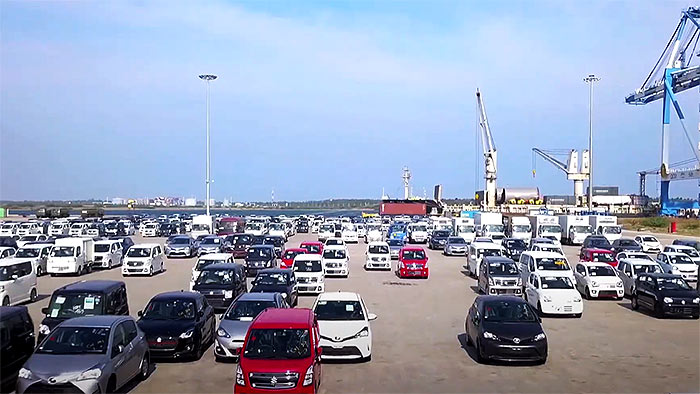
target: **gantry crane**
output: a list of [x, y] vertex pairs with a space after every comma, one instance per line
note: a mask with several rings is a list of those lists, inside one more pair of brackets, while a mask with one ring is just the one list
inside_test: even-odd
[[492, 136], [481, 95], [477, 87], [476, 93], [477, 103], [479, 110], [479, 124], [481, 131], [481, 139], [485, 165], [484, 164], [485, 176], [485, 192], [484, 203], [486, 207], [491, 208], [495, 207], [496, 195], [497, 163], [497, 150]]
[[[634, 105], [643, 105], [663, 98], [663, 115], [661, 157], [661, 164], [659, 170], [661, 177], [661, 214], [674, 214], [674, 210], [669, 206], [669, 184], [670, 180], [691, 179], [700, 179], [700, 157], [697, 146], [693, 143], [684, 122], [685, 117], [677, 100], [676, 94], [700, 85], [700, 67], [691, 65], [700, 36], [700, 7], [691, 7], [681, 12], [680, 21], [670, 39], [660, 58], [639, 89], [626, 97], [626, 103]], [[693, 167], [673, 168], [669, 164], [669, 129], [672, 105], [678, 117], [695, 158]], [[649, 171], [642, 171], [640, 181], [644, 180]]]
[[[577, 205], [583, 204], [583, 195], [584, 181], [589, 179], [590, 171], [590, 156], [588, 150], [583, 150], [581, 154], [581, 163], [579, 166], [579, 152], [573, 149], [568, 152], [568, 159], [566, 165], [549, 153], [537, 148], [532, 148], [533, 154], [537, 154], [565, 173], [568, 180], [572, 180], [574, 185], [574, 194]], [[533, 176], [535, 175], [534, 162], [534, 155], [533, 158]]]

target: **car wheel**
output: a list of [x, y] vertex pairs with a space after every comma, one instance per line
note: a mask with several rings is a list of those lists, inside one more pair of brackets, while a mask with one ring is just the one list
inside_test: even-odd
[[582, 317], [582, 313], [576, 313], [578, 314], [574, 314], [575, 318], [580, 318]]
[[638, 310], [639, 308], [638, 300], [636, 296], [634, 295], [632, 295], [631, 298], [631, 308], [634, 310]]
[[141, 380], [145, 380], [147, 379], [150, 372], [150, 370], [149, 355], [146, 353], [143, 358], [141, 362], [140, 368], [139, 379]]
[[654, 313], [657, 318], [663, 318], [664, 316], [662, 308], [660, 303], [656, 302], [655, 301], [654, 308]]
[[6, 296], [3, 300], [2, 305], [3, 306], [8, 306], [10, 305], [10, 301], [9, 297]]
[[478, 340], [476, 340], [475, 343], [475, 349], [477, 361], [478, 363], [482, 364], [486, 363], [486, 359], [482, 354], [482, 350]]
[[149, 271], [148, 275], [152, 277], [154, 273], [154, 272], [152, 265], [149, 269]]
[[591, 292], [590, 294], [590, 290], [587, 285], [585, 288], [585, 290], [584, 297], [588, 300], [592, 299]]
[[540, 316], [544, 315], [543, 314], [541, 304], [538, 300], [537, 309], [537, 311]]
[[30, 302], [34, 303], [37, 299], [37, 292], [36, 288], [32, 288], [30, 292]]

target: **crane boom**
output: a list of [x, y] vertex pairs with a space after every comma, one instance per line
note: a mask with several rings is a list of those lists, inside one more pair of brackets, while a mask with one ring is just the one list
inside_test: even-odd
[[479, 124], [481, 131], [481, 139], [485, 165], [484, 164], [486, 186], [485, 189], [485, 205], [488, 207], [495, 207], [496, 193], [497, 165], [497, 152], [488, 121], [483, 101], [479, 90], [477, 87], [476, 95], [479, 112]]
[[568, 170], [567, 165], [561, 162], [552, 156], [537, 148], [532, 148], [533, 152], [536, 153], [549, 162], [559, 169], [566, 173], [568, 175], [569, 171]]

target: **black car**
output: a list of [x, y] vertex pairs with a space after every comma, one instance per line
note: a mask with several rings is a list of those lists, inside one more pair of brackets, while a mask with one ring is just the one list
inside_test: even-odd
[[689, 239], [675, 239], [672, 244], [675, 245], [689, 246], [694, 248], [700, 252], [700, 241]]
[[593, 235], [586, 237], [580, 249], [592, 248], [610, 250], [612, 250], [612, 246], [608, 240], [604, 236], [598, 235]]
[[688, 316], [696, 319], [700, 316], [699, 297], [698, 291], [690, 286], [681, 276], [662, 273], [644, 273], [637, 276], [634, 289], [631, 298], [631, 303], [632, 309], [637, 310], [641, 307], [646, 308], [653, 312], [655, 316], [661, 318], [665, 316]]
[[39, 342], [46, 336], [60, 323], [71, 318], [94, 315], [129, 315], [129, 309], [125, 283], [121, 281], [105, 280], [81, 281], [66, 285], [55, 290], [52, 295], [48, 307], [42, 308], [41, 312], [46, 315], [39, 327]]
[[300, 220], [298, 224], [297, 225], [297, 233], [308, 233], [309, 231], [309, 225], [308, 221], [304, 220]]
[[621, 238], [616, 240], [612, 242], [611, 249], [614, 254], [624, 251], [630, 251], [641, 252], [643, 247], [633, 239], [629, 238]]
[[269, 268], [277, 268], [277, 259], [275, 250], [272, 245], [254, 245], [249, 247], [245, 258], [246, 272], [248, 276], [255, 276], [258, 270]]
[[523, 252], [527, 250], [527, 245], [524, 240], [515, 238], [506, 238], [502, 240], [502, 245], [505, 250], [506, 256], [515, 261], [519, 261], [520, 256]]
[[233, 234], [226, 237], [224, 243], [223, 250], [228, 253], [232, 253], [235, 258], [244, 258], [247, 254], [247, 250], [252, 244], [253, 240], [253, 236], [249, 234], [237, 233], [238, 234]]
[[178, 228], [175, 224], [169, 223], [160, 223], [159, 228], [160, 236], [169, 236], [174, 235], [179, 233]]
[[536, 311], [525, 301], [519, 297], [509, 296], [478, 296], [468, 312], [465, 324], [466, 338], [467, 345], [474, 345], [477, 361], [482, 363], [488, 360], [509, 361], [532, 361], [542, 363], [546, 363], [548, 352], [547, 339], [541, 324], [541, 320]]
[[121, 241], [122, 247], [122, 255], [125, 256], [129, 248], [134, 245], [134, 244], [133, 240], [129, 237], [119, 236], [115, 236], [113, 237], [109, 237], [110, 240], [117, 240]]
[[446, 243], [447, 239], [450, 235], [450, 231], [444, 230], [435, 230], [431, 235], [427, 246], [431, 249], [443, 249]]
[[196, 280], [192, 290], [201, 293], [216, 310], [225, 310], [238, 295], [247, 291], [247, 285], [244, 267], [240, 264], [222, 263], [214, 263], [203, 268]]
[[252, 235], [251, 244], [251, 246], [258, 245], [264, 245], [265, 235]]
[[185, 356], [199, 359], [208, 345], [214, 341], [216, 329], [216, 318], [212, 307], [201, 293], [193, 292], [176, 291], [157, 294], [151, 299], [143, 311], [138, 312], [139, 319], [137, 323], [146, 336], [148, 343], [151, 357], [156, 358], [160, 357], [179, 358]]
[[16, 384], [19, 370], [32, 354], [35, 346], [34, 326], [26, 306], [0, 306], [0, 360], [3, 360], [0, 364], [0, 391], [4, 393], [14, 391]]
[[16, 241], [16, 239], [11, 236], [0, 236], [0, 247], [11, 247], [15, 249], [19, 248], [18, 247]]
[[282, 294], [292, 308], [298, 304], [298, 294], [296, 286], [297, 282], [294, 273], [291, 269], [283, 269], [275, 268], [273, 269], [265, 269], [258, 272], [252, 283], [253, 286], [249, 292], [260, 292], [271, 293], [278, 292]]
[[265, 236], [264, 240], [263, 245], [271, 245], [274, 247], [275, 253], [277, 257], [280, 257], [285, 245], [285, 241], [284, 237], [280, 236], [273, 236], [267, 235], [269, 236]]

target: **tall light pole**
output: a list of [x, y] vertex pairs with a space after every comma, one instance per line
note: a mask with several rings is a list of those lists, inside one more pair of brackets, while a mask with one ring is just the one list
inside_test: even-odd
[[203, 74], [198, 77], [206, 82], [206, 151], [206, 215], [210, 216], [210, 186], [211, 182], [210, 175], [210, 81], [217, 79], [217, 76], [212, 74]]
[[589, 179], [588, 202], [588, 207], [589, 211], [592, 211], [593, 182], [592, 172], [593, 156], [593, 132], [592, 121], [593, 99], [593, 86], [595, 82], [600, 81], [600, 78], [592, 74], [590, 74], [582, 80], [589, 85]]

